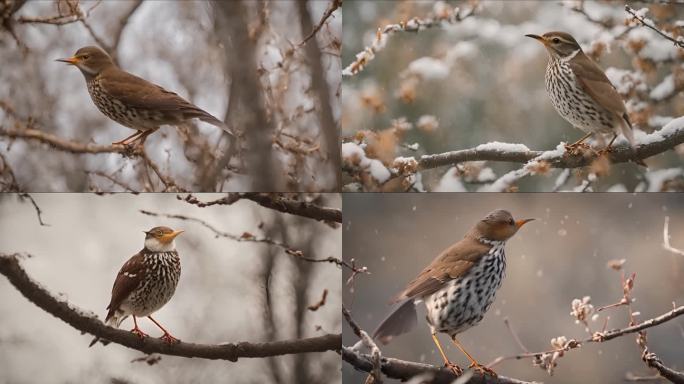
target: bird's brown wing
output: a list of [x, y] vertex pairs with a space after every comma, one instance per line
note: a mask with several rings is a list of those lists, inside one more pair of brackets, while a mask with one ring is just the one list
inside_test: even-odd
[[482, 257], [491, 249], [490, 245], [483, 244], [472, 238], [466, 237], [445, 250], [438, 256], [413, 280], [409, 282], [405, 290], [396, 295], [390, 302], [394, 303], [402, 300], [422, 297], [434, 293], [443, 287], [448, 280], [461, 276], [466, 272]]
[[233, 134], [226, 124], [205, 111], [176, 94], [146, 80], [117, 68], [106, 69], [101, 75], [100, 80], [104, 89], [106, 89], [108, 94], [128, 106], [143, 109], [151, 109], [163, 112], [175, 112], [181, 115], [185, 119], [197, 118], [208, 123], [224, 129], [228, 134]]
[[107, 308], [109, 311], [105, 321], [107, 321], [112, 316], [122, 303], [138, 286], [144, 278], [145, 272], [145, 267], [143, 263], [143, 256], [142, 251], [129, 259], [122, 267], [118, 273], [113, 286], [111, 300]]
[[569, 65], [575, 74], [579, 86], [593, 98], [599, 104], [610, 111], [615, 113], [619, 116], [623, 116], [626, 112], [625, 106], [622, 98], [601, 68], [586, 56], [580, 53], [575, 59], [570, 61]]

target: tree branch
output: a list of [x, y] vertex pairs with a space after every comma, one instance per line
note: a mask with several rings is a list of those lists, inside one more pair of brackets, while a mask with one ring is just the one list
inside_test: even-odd
[[51, 226], [42, 221], [42, 211], [33, 198], [29, 193], [22, 193], [18, 195], [20, 199], [22, 199], [26, 198], [27, 199], [31, 202], [36, 212], [39, 222], [40, 226]]
[[[404, 381], [419, 375], [423, 375], [432, 384], [450, 384], [459, 378], [449, 369], [444, 367], [437, 367], [432, 365], [400, 360], [393, 358], [382, 357], [380, 360], [382, 371], [387, 377]], [[372, 356], [358, 352], [349, 347], [342, 346], [342, 358], [356, 369], [365, 372], [369, 372], [373, 369]], [[497, 378], [487, 375], [474, 374], [467, 382], [467, 384], [527, 384], [528, 382], [502, 376], [498, 376]]]
[[[494, 148], [480, 148], [473, 148], [423, 156], [418, 161], [418, 169], [423, 170], [470, 161], [478, 161], [482, 160], [518, 163], [526, 163], [545, 154], [550, 156], [544, 156], [544, 161], [548, 162], [553, 168], [575, 168], [589, 166], [599, 155], [592, 153], [572, 155], [564, 151], [560, 155], [551, 151], [527, 150], [508, 150], [504, 151]], [[678, 124], [668, 124], [660, 130], [648, 135], [640, 141], [648, 143], [638, 145], [634, 149], [625, 145], [613, 148], [607, 155], [611, 163], [637, 162], [669, 150], [680, 144], [684, 143], [684, 118], [678, 118], [672, 121], [678, 121]]]
[[311, 32], [297, 45], [302, 46], [307, 43], [310, 39], [314, 37], [317, 32], [323, 27], [328, 18], [330, 18], [335, 11], [342, 6], [342, 0], [331, 0], [326, 10], [321, 18], [319, 22], [316, 26], [312, 28]]
[[[331, 167], [331, 171], [336, 175], [336, 181], [332, 189], [337, 191], [341, 186], [341, 177], [340, 166], [341, 168], [339, 125], [334, 116], [330, 98], [330, 91], [323, 66], [321, 52], [316, 38], [304, 47], [307, 55], [307, 60], [311, 73], [311, 86], [316, 94], [318, 102], [319, 121], [324, 137], [326, 152], [326, 158]], [[297, 4], [299, 13], [300, 26], [302, 34], [313, 28], [312, 36], [320, 28], [326, 17], [321, 22], [316, 28], [312, 27], [312, 22], [311, 17], [306, 0], [298, 0]], [[341, 5], [341, 0], [333, 0], [329, 6], [326, 13], [330, 14]], [[304, 44], [309, 38], [304, 39]]]
[[18, 255], [0, 254], [0, 272], [7, 277], [11, 284], [29, 300], [45, 311], [62, 320], [78, 330], [148, 354], [153, 353], [186, 357], [195, 357], [209, 359], [220, 359], [234, 362], [241, 358], [253, 358], [303, 353], [334, 351], [341, 349], [341, 334], [329, 334], [318, 337], [262, 343], [253, 343], [245, 342], [210, 345], [181, 342], [176, 344], [169, 344], [159, 339], [149, 338], [142, 339], [130, 332], [107, 326], [91, 314], [87, 314], [65, 301], [59, 300], [30, 278], [20, 264]]
[[275, 193], [267, 193], [247, 192], [245, 193], [230, 193], [226, 197], [216, 200], [208, 202], [202, 202], [191, 194], [187, 195], [184, 199], [178, 195], [178, 199], [200, 207], [205, 207], [215, 205], [231, 205], [241, 199], [247, 199], [255, 202], [261, 206], [282, 212], [325, 222], [342, 223], [342, 211], [334, 208], [322, 207], [312, 203], [287, 198], [287, 194]]
[[668, 40], [672, 41], [676, 45], [681, 48], [684, 48], [684, 41], [682, 40], [676, 39], [670, 36], [653, 25], [647, 22], [644, 17], [637, 14], [637, 12], [632, 9], [629, 5], [625, 5], [625, 11], [631, 15], [632, 15], [634, 20], [636, 20], [641, 24], [649, 28]]
[[664, 365], [661, 360], [657, 357], [655, 353], [647, 353], [643, 356], [643, 360], [647, 363], [649, 367], [656, 369], [660, 374], [663, 377], [676, 384], [684, 384], [684, 372], [680, 372], [672, 369]]

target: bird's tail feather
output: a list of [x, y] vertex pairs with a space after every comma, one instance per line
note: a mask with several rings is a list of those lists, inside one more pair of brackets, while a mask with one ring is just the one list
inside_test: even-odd
[[408, 299], [404, 301], [383, 320], [373, 333], [372, 337], [383, 344], [387, 344], [393, 338], [409, 331], [417, 324], [417, 314], [414, 301], [413, 299]]
[[[105, 320], [105, 324], [112, 327], [119, 328], [120, 324], [129, 316], [119, 311], [110, 311], [107, 316]], [[98, 336], [96, 336], [89, 345], [90, 348], [99, 341], [102, 340], [103, 344], [108, 344], [109, 342], [103, 339]]]
[[235, 135], [230, 128], [226, 123], [216, 118], [210, 114], [202, 110], [201, 109], [196, 117], [205, 122], [220, 128], [230, 135], [230, 136], [234, 137]]

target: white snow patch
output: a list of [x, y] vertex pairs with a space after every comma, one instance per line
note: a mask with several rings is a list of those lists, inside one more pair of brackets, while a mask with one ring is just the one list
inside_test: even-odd
[[434, 190], [436, 192], [467, 192], [466, 188], [461, 181], [461, 179], [458, 175], [456, 167], [450, 167], [443, 176]]
[[647, 192], [660, 192], [665, 181], [673, 179], [679, 176], [684, 176], [684, 169], [680, 168], [667, 168], [669, 169], [664, 169], [647, 172], [646, 171], [645, 176], [648, 182], [648, 188]]
[[441, 60], [430, 57], [422, 57], [415, 60], [408, 65], [408, 72], [429, 80], [437, 80], [446, 78], [449, 73], [449, 66]]
[[622, 184], [615, 184], [607, 189], [606, 192], [628, 192], [627, 188]]
[[668, 116], [664, 116], [654, 115], [649, 118], [648, 123], [650, 126], [655, 127], [662, 127], [666, 125], [671, 122], [675, 118]]
[[645, 91], [647, 88], [644, 79], [643, 74], [627, 70], [612, 67], [606, 68], [605, 74], [620, 94], [628, 94], [632, 88], [638, 91]]
[[684, 116], [672, 120], [661, 129], [650, 134], [638, 134], [640, 131], [635, 130], [635, 138], [636, 144], [641, 145], [646, 145], [665, 140], [675, 134], [680, 130], [684, 130]]
[[474, 150], [483, 151], [487, 151], [510, 152], [524, 152], [529, 151], [529, 148], [523, 144], [506, 143], [494, 141], [495, 142], [490, 142], [483, 144], [478, 145]]
[[649, 95], [651, 99], [653, 99], [657, 101], [661, 100], [665, 98], [674, 92], [675, 86], [674, 75], [670, 74], [664, 78], [662, 82], [660, 82], [657, 86], [653, 88]]
[[352, 142], [342, 143], [342, 158], [352, 163], [354, 158], [359, 158], [359, 166], [363, 169], [368, 171], [372, 177], [380, 183], [383, 183], [389, 179], [391, 175], [389, 171], [382, 162], [376, 159], [371, 159], [367, 157], [362, 147]]

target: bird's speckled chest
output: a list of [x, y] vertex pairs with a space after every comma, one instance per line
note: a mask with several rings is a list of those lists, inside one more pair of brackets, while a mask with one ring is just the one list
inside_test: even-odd
[[574, 126], [588, 133], [592, 132], [607, 133], [612, 132], [616, 124], [612, 113], [601, 106], [587, 93], [582, 89], [569, 65], [561, 60], [551, 59], [547, 66], [545, 77], [546, 89], [553, 105], [560, 115]]
[[120, 124], [129, 128], [144, 131], [158, 127], [161, 123], [161, 117], [159, 113], [155, 113], [126, 105], [118, 99], [108, 94], [102, 84], [99, 76], [96, 76], [86, 81], [88, 90], [92, 100], [98, 109], [106, 116]]
[[497, 291], [500, 287], [505, 274], [506, 263], [504, 248], [504, 242], [493, 242], [493, 246], [487, 255], [483, 256], [476, 264], [471, 267], [465, 275], [450, 281], [448, 285], [425, 299], [425, 303], [427, 311], [427, 320], [435, 332], [443, 332], [453, 336], [479, 323], [493, 302]]
[[181, 272], [180, 259], [177, 252], [169, 252], [149, 253], [144, 255], [145, 277], [141, 282], [136, 290], [133, 291], [121, 307], [126, 306], [132, 314], [138, 316], [146, 316], [156, 311], [168, 302], [173, 295], [177, 286]]

